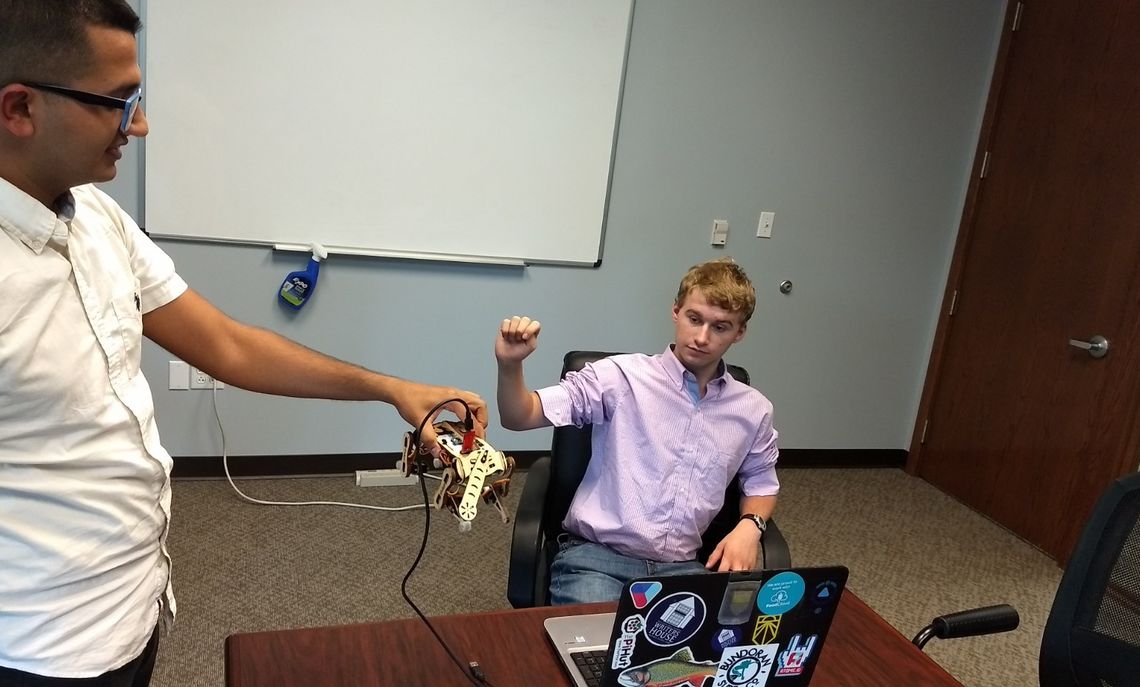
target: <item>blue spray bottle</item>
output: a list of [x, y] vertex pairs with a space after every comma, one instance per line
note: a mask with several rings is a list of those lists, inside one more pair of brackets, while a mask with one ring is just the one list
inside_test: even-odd
[[279, 298], [282, 303], [292, 309], [299, 310], [311, 296], [315, 289], [319, 273], [319, 266], [322, 259], [327, 258], [327, 252], [320, 244], [314, 243], [311, 247], [312, 255], [307, 266], [304, 271], [294, 271], [287, 275], [279, 290]]

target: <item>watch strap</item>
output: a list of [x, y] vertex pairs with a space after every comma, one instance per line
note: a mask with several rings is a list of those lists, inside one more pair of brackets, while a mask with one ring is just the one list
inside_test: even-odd
[[745, 513], [740, 516], [740, 521], [749, 520], [753, 522], [761, 533], [766, 532], [766, 521], [759, 515], [752, 513]]

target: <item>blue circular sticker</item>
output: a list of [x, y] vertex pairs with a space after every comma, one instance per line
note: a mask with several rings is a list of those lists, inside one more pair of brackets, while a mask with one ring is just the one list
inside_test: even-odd
[[645, 617], [644, 635], [649, 642], [658, 646], [672, 646], [689, 640], [699, 629], [705, 620], [706, 608], [703, 600], [694, 594], [681, 592], [666, 597], [657, 602]]
[[805, 583], [802, 577], [793, 572], [783, 572], [776, 575], [766, 582], [757, 595], [757, 604], [758, 610], [767, 615], [781, 615], [791, 610], [802, 600], [805, 592]]

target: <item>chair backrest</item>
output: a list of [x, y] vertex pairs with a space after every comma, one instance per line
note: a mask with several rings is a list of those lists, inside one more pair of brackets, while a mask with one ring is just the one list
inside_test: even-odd
[[1040, 684], [1044, 687], [1072, 686], [1121, 687], [1140, 684], [1140, 477], [1139, 473], [1121, 478], [1112, 483], [1099, 500], [1084, 529], [1062, 578], [1044, 631], [1040, 657]]
[[[561, 523], [564, 519], [574, 495], [583, 477], [592, 453], [591, 443], [592, 431], [590, 425], [580, 428], [569, 426], [554, 428], [551, 455], [551, 475], [542, 525], [547, 542], [554, 542], [562, 531]], [[698, 559], [704, 561], [719, 542], [738, 524], [740, 495], [738, 482], [735, 478], [726, 491], [724, 505], [705, 533], [702, 547], [698, 554]], [[568, 372], [581, 370], [586, 364], [618, 353], [593, 351], [571, 351], [565, 355], [561, 376], [565, 377]], [[750, 378], [746, 370], [736, 365], [727, 365], [727, 371], [736, 379], [746, 384], [750, 384]]]

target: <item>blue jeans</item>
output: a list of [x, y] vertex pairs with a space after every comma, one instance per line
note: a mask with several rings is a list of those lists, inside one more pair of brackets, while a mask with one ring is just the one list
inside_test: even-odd
[[555, 557], [550, 570], [550, 592], [552, 605], [616, 601], [624, 585], [631, 580], [649, 576], [662, 576], [708, 572], [704, 566], [696, 560], [677, 562], [657, 562], [624, 556], [606, 546], [598, 544], [565, 533], [559, 536], [559, 551]]

